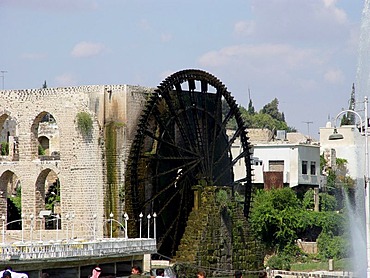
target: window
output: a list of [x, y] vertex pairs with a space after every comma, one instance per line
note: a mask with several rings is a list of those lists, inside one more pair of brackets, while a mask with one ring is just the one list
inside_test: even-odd
[[270, 160], [269, 163], [269, 171], [278, 172], [283, 172], [284, 170], [284, 161], [282, 160]]
[[316, 175], [316, 163], [317, 162], [311, 161], [310, 170], [310, 174], [312, 175]]
[[302, 161], [302, 173], [303, 175], [307, 175], [307, 170], [308, 162], [306, 161]]

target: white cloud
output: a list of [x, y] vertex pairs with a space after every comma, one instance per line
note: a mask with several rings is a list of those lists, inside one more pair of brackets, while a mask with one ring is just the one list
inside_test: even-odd
[[55, 83], [56, 81], [57, 86], [65, 87], [66, 86], [74, 86], [78, 84], [77, 80], [76, 79], [72, 74], [68, 73], [63, 73], [65, 74], [60, 75], [55, 78]]
[[346, 14], [345, 11], [340, 9], [336, 7], [337, 0], [322, 0], [324, 4], [324, 7], [320, 7], [317, 12], [323, 16], [323, 18], [325, 18], [329, 17], [330, 19], [334, 19], [337, 23], [342, 24], [344, 24], [348, 22], [348, 19]]
[[200, 57], [199, 62], [202, 66], [217, 67], [231, 65], [237, 63], [245, 63], [246, 66], [253, 64], [257, 67], [273, 67], [293, 69], [305, 67], [309, 64], [322, 64], [322, 57], [318, 57], [318, 53], [312, 49], [304, 49], [296, 48], [290, 45], [284, 44], [257, 44], [255, 45], [240, 45], [230, 46], [217, 51], [212, 51], [207, 53]]
[[267, 1], [257, 0], [252, 0], [253, 9], [253, 15], [255, 19], [254, 33], [257, 39], [279, 42], [283, 41], [292, 40], [302, 43], [315, 41], [317, 43], [324, 41], [334, 44], [348, 36], [348, 33], [351, 28], [347, 15], [344, 10], [337, 7], [337, 1], [333, 0], [308, 1], [286, 0], [271, 0]]
[[77, 44], [76, 44], [73, 49], [71, 53], [72, 56], [77, 57], [89, 57], [98, 55], [104, 51], [105, 47], [104, 45], [99, 43], [85, 42], [81, 42]]
[[331, 69], [324, 73], [324, 78], [327, 82], [335, 84], [339, 83], [340, 84], [344, 82], [344, 75], [342, 71], [338, 69]]
[[239, 36], [247, 36], [255, 32], [255, 22], [253, 21], [239, 21], [235, 23], [234, 28], [234, 33]]

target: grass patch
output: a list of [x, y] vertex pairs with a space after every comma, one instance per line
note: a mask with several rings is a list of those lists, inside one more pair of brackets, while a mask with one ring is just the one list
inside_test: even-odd
[[[316, 262], [296, 263], [291, 263], [291, 271], [306, 272], [323, 270], [328, 271], [329, 267], [329, 265], [328, 261], [319, 261], [321, 262]], [[350, 259], [342, 259], [338, 260], [334, 260], [334, 271], [352, 271], [352, 269]]]

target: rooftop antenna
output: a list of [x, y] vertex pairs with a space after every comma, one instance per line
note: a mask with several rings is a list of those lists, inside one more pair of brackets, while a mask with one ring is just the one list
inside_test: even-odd
[[5, 77], [5, 73], [7, 73], [7, 71], [3, 70], [0, 71], [2, 75], [1, 74], [2, 80], [2, 90], [4, 90], [4, 83]]
[[310, 139], [310, 134], [309, 125], [314, 123], [311, 121], [304, 121], [302, 122], [307, 124], [308, 132], [308, 136]]

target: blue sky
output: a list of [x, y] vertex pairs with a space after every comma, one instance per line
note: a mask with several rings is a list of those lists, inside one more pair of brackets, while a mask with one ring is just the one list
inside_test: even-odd
[[249, 100], [249, 90], [255, 108], [259, 110], [276, 97], [280, 101], [279, 108], [284, 114], [288, 124], [307, 134], [309, 129], [311, 136], [318, 138], [318, 131], [343, 108], [347, 109], [352, 85], [356, 78], [361, 19], [364, 1], [356, 0], [191, 0], [184, 1], [167, 0], [0, 0], [0, 70], [5, 70], [4, 89], [17, 89], [40, 88], [46, 79], [48, 87], [106, 84], [122, 84], [156, 86], [167, 76], [177, 71], [189, 68], [202, 69], [218, 77], [228, 88], [239, 104], [247, 107]]

